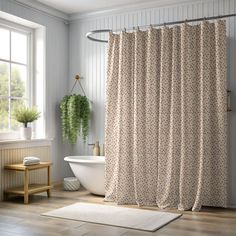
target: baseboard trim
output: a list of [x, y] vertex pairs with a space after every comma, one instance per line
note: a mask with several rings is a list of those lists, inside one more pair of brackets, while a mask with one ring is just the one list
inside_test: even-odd
[[227, 208], [232, 209], [236, 209], [236, 205], [228, 205]]

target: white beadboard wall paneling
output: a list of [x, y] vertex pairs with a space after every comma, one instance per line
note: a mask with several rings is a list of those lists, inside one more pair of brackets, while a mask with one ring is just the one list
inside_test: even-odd
[[69, 53], [69, 27], [61, 18], [55, 17], [51, 17], [50, 15], [27, 6], [24, 4], [20, 4], [12, 0], [0, 0], [0, 11], [2, 11], [45, 26], [46, 30], [46, 55], [45, 59], [46, 63], [46, 69], [45, 73], [46, 79], [46, 134], [49, 139], [53, 138], [51, 150], [52, 150], [53, 172], [52, 181], [60, 181], [66, 175], [71, 174], [68, 166], [64, 162], [63, 158], [69, 151], [67, 146], [62, 144], [60, 121], [59, 103], [61, 99], [68, 91]]
[[[96, 29], [109, 28], [114, 29], [128, 27], [161, 23], [169, 21], [182, 20], [189, 18], [193, 18], [226, 14], [236, 13], [236, 5], [235, 0], [215, 0], [193, 1], [195, 0], [182, 3], [156, 7], [136, 8], [128, 10], [111, 11], [96, 14], [85, 14], [78, 19], [71, 17], [70, 30], [70, 77], [79, 72], [84, 78], [82, 82], [89, 97], [93, 101], [92, 110], [92, 114], [91, 129], [88, 142], [93, 142], [99, 139], [100, 143], [104, 143], [104, 133], [105, 93], [106, 67], [106, 53], [107, 45], [90, 41], [84, 36], [88, 31]], [[229, 115], [229, 151], [230, 199], [230, 205], [236, 205], [236, 145], [233, 144], [236, 139], [236, 100], [235, 96], [236, 90], [236, 75], [235, 66], [236, 48], [235, 50], [236, 42], [235, 27], [236, 17], [226, 19], [227, 24], [228, 52], [228, 87], [232, 92], [232, 99], [231, 99], [233, 110]], [[81, 154], [91, 154], [91, 149], [87, 147], [87, 143], [84, 144], [78, 140], [78, 145], [75, 146], [72, 152], [76, 155]], [[70, 81], [70, 86], [72, 85], [72, 81]]]

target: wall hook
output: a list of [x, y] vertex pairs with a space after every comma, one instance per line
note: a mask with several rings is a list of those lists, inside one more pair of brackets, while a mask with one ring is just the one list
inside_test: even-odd
[[[77, 83], [78, 82], [81, 89], [85, 97], [86, 96], [87, 97], [84, 89], [80, 81], [81, 77], [79, 74], [76, 74], [74, 80], [75, 78], [75, 81], [70, 93], [72, 93]], [[89, 100], [91, 104], [93, 102]]]

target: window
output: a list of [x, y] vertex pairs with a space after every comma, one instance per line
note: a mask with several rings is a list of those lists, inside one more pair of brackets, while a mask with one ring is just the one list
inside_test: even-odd
[[33, 138], [42, 139], [51, 135], [46, 130], [45, 126], [46, 120], [46, 114], [45, 110], [46, 106], [45, 101], [45, 94], [46, 88], [45, 77], [46, 33], [46, 27], [31, 21], [0, 11], [0, 141], [3, 141], [11, 139], [19, 139], [19, 129], [22, 125], [13, 119], [12, 115], [15, 108], [22, 105], [30, 106], [36, 106], [38, 110], [41, 114], [39, 119], [31, 124]]
[[33, 104], [31, 93], [32, 81], [31, 70], [32, 72], [31, 53], [31, 41], [32, 33], [31, 29], [21, 29], [23, 28], [17, 25], [13, 27], [5, 24], [0, 24], [0, 135], [7, 133], [13, 133], [18, 130], [21, 124], [14, 120], [12, 116], [14, 109], [18, 107], [23, 105], [30, 106]]

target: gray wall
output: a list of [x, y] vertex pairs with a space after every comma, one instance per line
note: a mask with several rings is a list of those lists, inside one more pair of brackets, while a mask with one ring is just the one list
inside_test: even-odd
[[59, 112], [58, 104], [63, 95], [67, 93], [68, 84], [69, 48], [69, 36], [68, 25], [65, 24], [63, 20], [43, 13], [34, 9], [15, 2], [11, 0], [0, 0], [0, 11], [2, 11], [25, 19], [46, 26], [46, 133], [49, 138], [53, 138], [52, 145], [52, 160], [54, 164], [53, 167], [53, 181], [58, 181], [62, 179], [62, 177], [68, 173], [68, 166], [64, 164], [63, 158], [65, 154], [66, 147], [62, 146], [59, 117], [60, 117]]
[[[71, 22], [69, 31], [70, 39], [70, 59], [69, 78], [72, 78], [76, 73], [80, 73], [85, 78], [82, 82], [89, 97], [93, 102], [93, 112], [90, 137], [88, 142], [93, 142], [97, 140], [104, 142], [104, 106], [105, 86], [106, 44], [92, 42], [86, 39], [85, 35], [88, 31], [96, 29], [109, 28], [113, 29], [141, 25], [146, 25], [168, 21], [183, 20], [187, 18], [193, 18], [218, 15], [223, 14], [236, 13], [236, 2], [233, 0], [214, 0], [193, 1], [176, 5], [169, 5], [165, 7], [149, 6], [144, 9], [135, 8], [135, 10], [129, 9], [120, 9], [108, 12], [104, 12], [100, 14], [86, 14], [79, 19]], [[230, 145], [229, 157], [230, 161], [230, 168], [229, 172], [230, 178], [230, 205], [236, 205], [236, 146], [234, 143], [236, 139], [236, 100], [235, 96], [236, 88], [236, 73], [235, 68], [236, 64], [235, 39], [236, 41], [235, 29], [236, 17], [227, 19], [228, 51], [228, 87], [232, 92], [232, 105], [234, 111], [229, 114], [230, 125], [229, 129]], [[74, 154], [78, 154], [91, 153], [91, 149], [79, 142], [74, 150]], [[68, 85], [72, 86], [73, 80], [70, 80]]]

